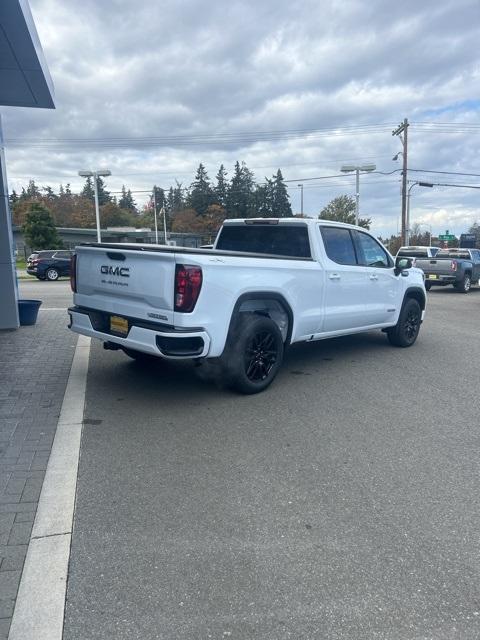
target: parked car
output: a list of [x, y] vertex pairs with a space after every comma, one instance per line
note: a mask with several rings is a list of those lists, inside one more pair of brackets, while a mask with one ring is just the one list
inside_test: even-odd
[[330, 221], [288, 219], [253, 219], [225, 221], [211, 250], [131, 244], [86, 244], [76, 248], [71, 277], [75, 305], [69, 309], [70, 327], [73, 331], [102, 340], [106, 349], [122, 349], [132, 358], [194, 359], [216, 368], [220, 379], [242, 393], [257, 393], [270, 385], [281, 365], [284, 351], [291, 343], [306, 342], [378, 329], [384, 331], [392, 345], [409, 348], [415, 342], [424, 317], [426, 301], [423, 272], [411, 267], [410, 258], [399, 258], [396, 263], [386, 249], [368, 232], [358, 227]]
[[461, 293], [469, 293], [472, 284], [478, 283], [480, 276], [480, 249], [462, 249], [452, 248], [439, 250], [435, 257], [431, 259], [416, 259], [416, 266], [424, 271], [425, 277], [425, 286], [428, 291], [433, 286], [445, 286], [451, 284]]
[[27, 261], [27, 273], [34, 275], [40, 280], [56, 281], [60, 276], [70, 276], [70, 265], [73, 252], [66, 250], [47, 250], [36, 252], [30, 255]]

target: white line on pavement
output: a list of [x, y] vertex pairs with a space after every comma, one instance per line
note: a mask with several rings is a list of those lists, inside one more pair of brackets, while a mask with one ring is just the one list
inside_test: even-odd
[[66, 590], [75, 500], [78, 465], [90, 348], [90, 338], [79, 336], [65, 393], [61, 411], [42, 489], [19, 589], [8, 640], [62, 640]]

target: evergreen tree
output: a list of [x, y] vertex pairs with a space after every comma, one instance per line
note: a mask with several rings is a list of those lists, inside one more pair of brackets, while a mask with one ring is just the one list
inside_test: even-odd
[[227, 173], [222, 163], [216, 176], [217, 183], [214, 189], [217, 203], [224, 207], [226, 206], [227, 200], [228, 184], [227, 179]]
[[93, 179], [91, 176], [87, 176], [86, 179], [85, 184], [81, 192], [81, 196], [90, 200], [94, 201], [94, 192]]
[[[105, 190], [105, 182], [100, 175], [97, 179], [97, 185], [99, 205], [101, 206], [113, 201], [109, 191]], [[81, 193], [82, 196], [91, 200], [94, 201], [94, 178], [91, 176], [87, 176], [85, 184]]]
[[42, 197], [48, 201], [53, 201], [57, 199], [57, 195], [56, 195], [53, 190], [50, 186], [46, 186], [41, 189], [46, 194]]
[[34, 202], [30, 206], [29, 210], [26, 215], [26, 219], [22, 229], [27, 243], [31, 248], [36, 250], [61, 248], [63, 244], [54, 225], [54, 222], [49, 210], [39, 203]]
[[[330, 220], [352, 224], [356, 224], [355, 207], [356, 206], [355, 199], [351, 196], [343, 195], [335, 198], [325, 207], [321, 211], [319, 215], [320, 219]], [[371, 224], [371, 219], [367, 218], [359, 218], [359, 226], [369, 229]]]
[[246, 166], [244, 162], [241, 164], [237, 161], [235, 165], [234, 174], [230, 182], [227, 197], [227, 216], [230, 218], [248, 218], [255, 214], [254, 186], [253, 174]]
[[257, 186], [255, 193], [255, 201], [256, 215], [259, 217], [273, 217], [273, 181], [267, 178], [265, 184]]
[[10, 206], [13, 207], [13, 206], [19, 199], [19, 197], [15, 190], [12, 190], [12, 191], [9, 197]]
[[188, 199], [188, 206], [196, 211], [198, 215], [204, 216], [208, 208], [215, 201], [215, 195], [209, 180], [207, 172], [203, 164], [200, 163], [193, 183], [191, 184]]
[[37, 200], [41, 197], [41, 193], [34, 180], [29, 180], [29, 183], [27, 189], [22, 187], [22, 191], [20, 197], [21, 200]]
[[292, 217], [292, 211], [286, 186], [280, 169], [278, 169], [277, 174], [273, 178], [271, 182], [272, 196], [272, 213], [273, 217]]
[[117, 205], [122, 209], [126, 210], [132, 213], [137, 213], [137, 209], [131, 193], [131, 189], [126, 190], [124, 185], [122, 185], [122, 195]]
[[98, 182], [98, 197], [100, 206], [110, 203], [112, 200], [110, 193], [105, 188], [105, 183], [102, 177], [98, 177], [97, 184]]
[[70, 183], [67, 183], [65, 187], [65, 196], [67, 197], [71, 197], [72, 195], [71, 187]]

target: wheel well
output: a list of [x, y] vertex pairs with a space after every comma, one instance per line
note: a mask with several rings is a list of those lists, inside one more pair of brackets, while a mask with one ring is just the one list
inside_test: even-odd
[[229, 332], [241, 313], [254, 313], [268, 317], [276, 323], [286, 344], [290, 342], [293, 326], [293, 314], [290, 307], [283, 297], [279, 295], [264, 293], [244, 294], [236, 303], [230, 324]]
[[424, 310], [426, 305], [426, 299], [422, 291], [418, 289], [410, 289], [412, 290], [407, 290], [406, 294], [405, 299], [412, 298], [416, 300], [419, 304], [422, 310]]

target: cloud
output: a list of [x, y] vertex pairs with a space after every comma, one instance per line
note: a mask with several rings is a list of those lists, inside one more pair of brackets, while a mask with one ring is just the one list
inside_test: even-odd
[[[286, 179], [292, 180], [290, 193], [294, 209], [299, 209], [299, 182], [308, 178], [337, 174], [342, 163], [374, 161], [384, 174], [399, 168], [390, 158], [402, 148], [398, 139], [390, 131], [406, 116], [413, 122], [409, 130], [409, 164], [410, 168], [480, 173], [477, 148], [480, 128], [467, 130], [460, 123], [479, 124], [480, 75], [477, 51], [480, 15], [476, 0], [405, 2], [396, 5], [377, 0], [280, 1], [273, 3], [234, 0], [228, 3], [168, 0], [159, 4], [146, 0], [85, 0], [81, 7], [73, 0], [31, 0], [32, 10], [56, 89], [56, 111], [4, 109], [5, 137], [36, 140], [57, 139], [182, 136], [183, 141], [154, 147], [131, 144], [128, 149], [65, 143], [63, 147], [6, 147], [10, 184], [17, 189], [31, 177], [43, 184], [69, 183], [79, 188], [78, 169], [108, 166], [113, 174], [108, 184], [113, 191], [124, 185], [139, 191], [150, 189], [154, 182], [168, 188], [176, 178], [189, 185], [198, 164], [204, 162], [212, 179], [222, 162], [230, 172], [236, 159], [245, 160], [260, 181], [281, 167]], [[421, 215], [420, 205], [429, 208], [433, 223], [444, 226], [446, 211], [456, 232], [464, 231], [475, 215], [478, 190], [440, 187], [429, 190], [415, 189], [411, 206]], [[374, 229], [383, 234], [395, 232], [400, 208], [399, 174], [361, 176], [361, 211], [374, 220]], [[276, 141], [248, 142], [246, 135], [231, 143], [185, 144], [185, 136], [328, 128], [339, 131]], [[354, 178], [347, 176], [330, 180], [304, 182], [304, 210], [316, 215], [331, 198], [343, 193], [355, 194]], [[419, 123], [458, 122], [455, 131], [429, 130]], [[480, 184], [477, 177], [450, 177], [449, 182]], [[447, 182], [447, 176], [427, 174], [434, 182]], [[369, 130], [360, 127], [384, 124]]]

